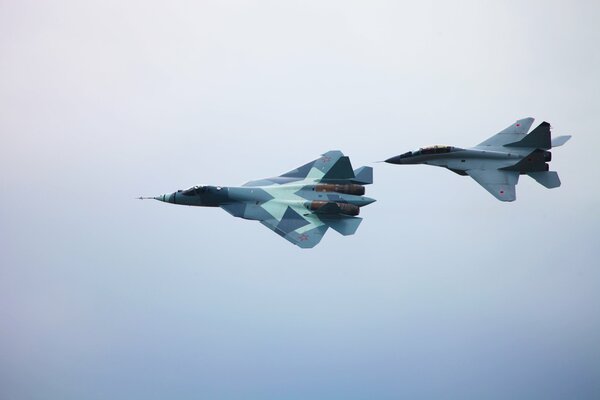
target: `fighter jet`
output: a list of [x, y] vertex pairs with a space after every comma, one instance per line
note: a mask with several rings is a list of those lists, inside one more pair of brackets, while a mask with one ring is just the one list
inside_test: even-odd
[[572, 136], [560, 136], [551, 140], [550, 127], [549, 122], [543, 122], [527, 135], [535, 118], [526, 118], [517, 121], [502, 131], [474, 147], [465, 149], [457, 147], [441, 145], [426, 147], [387, 159], [385, 162], [393, 164], [423, 164], [444, 167], [460, 175], [468, 175], [499, 200], [507, 202], [516, 200], [516, 192], [515, 188], [520, 175], [526, 174], [547, 188], [554, 188], [562, 185], [556, 171], [549, 171], [549, 166], [552, 156], [550, 149], [565, 144]]
[[280, 176], [247, 182], [240, 187], [198, 186], [154, 197], [140, 197], [140, 199], [153, 199], [168, 203], [191, 206], [220, 207], [235, 217], [258, 221], [288, 241], [302, 248], [312, 248], [318, 244], [329, 227], [344, 235], [354, 235], [363, 218], [358, 217], [361, 208], [376, 200], [365, 196], [365, 185], [373, 183], [372, 167], [363, 167], [353, 170], [349, 158], [339, 151], [329, 151], [317, 159]]

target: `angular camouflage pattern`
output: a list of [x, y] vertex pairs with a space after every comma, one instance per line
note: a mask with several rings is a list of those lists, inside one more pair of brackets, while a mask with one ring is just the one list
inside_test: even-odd
[[250, 220], [256, 220], [290, 242], [302, 248], [312, 248], [318, 244], [330, 227], [343, 235], [351, 235], [355, 233], [362, 220], [358, 215], [360, 208], [376, 200], [363, 196], [365, 191], [364, 186], [373, 183], [372, 167], [363, 167], [353, 170], [349, 158], [339, 151], [329, 151], [317, 159], [279, 176], [248, 182], [240, 187], [198, 186], [152, 198], [168, 203], [194, 206], [221, 207], [233, 216]]
[[520, 175], [526, 174], [547, 188], [554, 188], [562, 185], [556, 171], [549, 171], [549, 166], [552, 156], [550, 149], [563, 145], [569, 140], [571, 136], [561, 136], [551, 139], [550, 126], [549, 122], [543, 122], [532, 131], [528, 132], [533, 123], [533, 117], [519, 120], [500, 132], [474, 147], [465, 149], [452, 146], [430, 146], [387, 159], [386, 163], [399, 164], [423, 164], [444, 167], [460, 175], [468, 175], [500, 201], [509, 202], [516, 200], [516, 186]]

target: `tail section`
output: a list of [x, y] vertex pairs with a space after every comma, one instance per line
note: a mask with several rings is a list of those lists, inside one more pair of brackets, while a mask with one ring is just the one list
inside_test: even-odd
[[520, 141], [507, 144], [504, 146], [513, 147], [518, 147], [535, 148], [535, 150], [513, 166], [502, 169], [513, 170], [517, 170], [528, 175], [546, 188], [555, 188], [561, 186], [561, 182], [556, 171], [548, 171], [549, 167], [547, 163], [551, 160], [551, 153], [547, 150], [564, 145], [572, 136], [560, 136], [551, 140], [550, 129], [550, 124], [545, 121]]
[[561, 182], [558, 175], [556, 171], [546, 171], [544, 172], [530, 172], [526, 174], [531, 177], [539, 183], [547, 188], [555, 188], [561, 186]]
[[537, 127], [526, 136], [519, 141], [506, 144], [503, 146], [510, 147], [520, 147], [533, 148], [544, 149], [548, 150], [552, 148], [550, 129], [550, 124], [544, 121]]
[[321, 179], [322, 182], [327, 183], [345, 183], [349, 182], [365, 185], [373, 183], [373, 168], [371, 167], [364, 166], [354, 170], [352, 168], [349, 157], [345, 156], [341, 156], [335, 163], [324, 175]]
[[507, 167], [500, 168], [501, 170], [514, 171], [518, 171], [522, 173], [527, 172], [544, 172], [549, 170], [549, 166], [547, 162], [551, 161], [551, 152], [543, 150], [537, 149], [529, 154], [525, 157], [515, 164]]
[[[342, 156], [328, 169], [324, 175], [321, 180], [324, 182], [336, 182], [351, 179], [354, 175], [350, 161], [349, 157], [345, 156]], [[324, 162], [326, 163], [332, 162], [328, 160]], [[324, 159], [327, 160], [327, 158]]]

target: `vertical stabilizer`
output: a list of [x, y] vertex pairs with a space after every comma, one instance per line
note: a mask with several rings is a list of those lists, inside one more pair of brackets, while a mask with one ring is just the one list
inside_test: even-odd
[[519, 147], [534, 148], [550, 150], [552, 146], [551, 142], [550, 125], [549, 123], [544, 121], [537, 127], [521, 140], [516, 142], [506, 144], [503, 146], [514, 147]]

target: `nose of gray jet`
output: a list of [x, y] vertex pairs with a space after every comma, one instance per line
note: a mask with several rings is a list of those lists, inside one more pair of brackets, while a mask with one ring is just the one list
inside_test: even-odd
[[175, 193], [171, 193], [169, 194], [165, 194], [153, 197], [153, 199], [164, 202], [171, 203], [175, 203]]
[[396, 156], [389, 158], [385, 160], [386, 163], [395, 164], [403, 164], [403, 160], [404, 161], [401, 157], [402, 156]]

